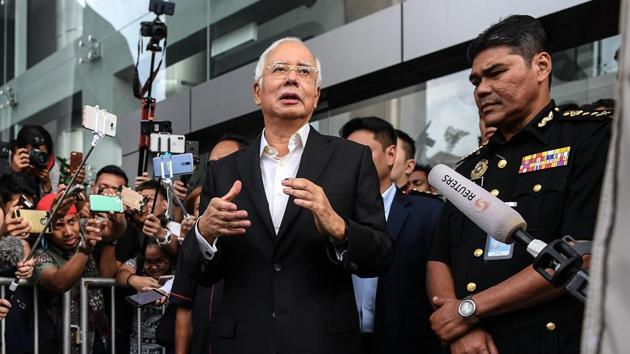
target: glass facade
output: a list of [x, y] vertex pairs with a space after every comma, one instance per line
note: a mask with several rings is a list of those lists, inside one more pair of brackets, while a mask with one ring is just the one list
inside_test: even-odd
[[[91, 135], [80, 128], [82, 104], [98, 105], [119, 115], [139, 109], [139, 101], [131, 94], [136, 62], [141, 83], [147, 80], [152, 55], [145, 50], [149, 39], [140, 37], [140, 22], [154, 20], [156, 15], [148, 11], [149, 0], [4, 0], [0, 3], [1, 53], [0, 135], [3, 141], [13, 138], [21, 125], [40, 124], [50, 131], [56, 143], [55, 151], [58, 156], [68, 156], [72, 150], [88, 150]], [[174, 16], [160, 16], [168, 28], [167, 48], [157, 53], [155, 63], [162, 62], [153, 85], [152, 96], [158, 101], [255, 61], [262, 50], [276, 39], [287, 36], [309, 39], [397, 3], [397, 0], [265, 0], [177, 0]], [[99, 147], [113, 153], [95, 155], [90, 162], [96, 166], [121, 162], [120, 143], [114, 139], [105, 139]]]
[[[151, 55], [146, 50], [148, 38], [140, 36], [140, 22], [152, 22], [157, 16], [148, 11], [149, 0], [2, 0], [0, 4], [0, 27], [2, 31], [0, 50], [0, 140], [5, 141], [14, 138], [19, 127], [26, 124], [41, 124], [50, 132], [55, 142], [55, 154], [67, 158], [71, 151], [87, 151], [91, 140], [90, 134], [81, 128], [81, 108], [83, 104], [98, 105], [120, 116], [139, 109], [141, 103], [131, 94], [136, 62], [140, 81], [144, 82], [150, 73]], [[261, 52], [274, 40], [287, 36], [295, 36], [307, 40], [389, 8], [403, 1], [394, 0], [177, 0], [174, 16], [160, 16], [168, 28], [168, 39], [164, 49], [156, 54], [156, 63], [162, 62], [153, 85], [152, 95], [158, 102], [256, 61]], [[324, 133], [336, 134], [343, 123], [352, 117], [363, 115], [377, 115], [385, 118], [419, 140], [418, 157], [421, 162], [454, 161], [477, 146], [477, 116], [465, 70], [421, 83], [344, 107], [319, 112], [314, 125]], [[587, 102], [594, 97], [611, 97], [617, 63], [612, 58], [619, 43], [619, 37], [611, 37], [554, 54], [554, 96], [559, 101]], [[120, 165], [123, 151], [118, 139], [105, 139], [98, 148], [108, 154], [94, 154], [90, 162], [95, 168], [112, 163]]]
[[[317, 115], [315, 125], [320, 132], [331, 135], [337, 135], [341, 127], [352, 118], [366, 116], [376, 116], [386, 119], [396, 128], [403, 130], [416, 140], [416, 158], [419, 163], [433, 165], [438, 163], [453, 164], [479, 146], [479, 134], [478, 115], [473, 96], [473, 87], [468, 80], [470, 70], [466, 69], [410, 87]], [[608, 38], [552, 54], [553, 61], [552, 96], [557, 104], [574, 103], [580, 105], [590, 103], [603, 98], [613, 98], [617, 66], [614, 56], [620, 44], [620, 36]]]

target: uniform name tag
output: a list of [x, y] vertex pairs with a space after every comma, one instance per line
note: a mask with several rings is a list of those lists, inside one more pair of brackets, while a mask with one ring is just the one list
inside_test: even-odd
[[500, 260], [511, 259], [513, 255], [513, 251], [514, 243], [510, 244], [506, 244], [496, 240], [491, 235], [487, 235], [486, 248], [484, 255], [484, 260], [489, 261], [496, 260]]
[[519, 174], [542, 170], [552, 168], [560, 167], [568, 165], [568, 162], [570, 150], [570, 145], [565, 147], [559, 148], [525, 156], [523, 158], [519, 170]]

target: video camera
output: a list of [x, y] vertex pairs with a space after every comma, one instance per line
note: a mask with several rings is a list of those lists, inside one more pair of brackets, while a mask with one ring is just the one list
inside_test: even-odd
[[159, 16], [163, 14], [168, 15], [174, 15], [175, 5], [174, 1], [158, 0], [150, 0], [149, 11], [154, 13], [158, 16], [152, 21], [145, 21], [141, 22], [140, 32], [142, 37], [147, 37], [151, 38], [147, 47], [148, 50], [153, 50], [158, 51], [162, 49], [159, 46], [159, 42], [167, 37], [168, 31], [166, 24], [159, 19]]

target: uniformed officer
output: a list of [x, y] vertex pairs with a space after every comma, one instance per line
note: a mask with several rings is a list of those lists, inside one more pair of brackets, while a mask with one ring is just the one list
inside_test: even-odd
[[[545, 51], [546, 35], [540, 23], [530, 16], [515, 15], [493, 25], [475, 39], [469, 49], [469, 57], [472, 62], [471, 81], [480, 116], [487, 125], [499, 128], [488, 143], [464, 159], [457, 169], [520, 213], [527, 222], [529, 233], [547, 243], [568, 234], [577, 239], [592, 239], [610, 134], [610, 111], [561, 111], [550, 98], [551, 56]], [[451, 204], [446, 203], [428, 263], [428, 292], [436, 308], [431, 318], [432, 327], [443, 341], [450, 344], [451, 353], [579, 353], [583, 306], [560, 289], [555, 288], [531, 267], [532, 260], [523, 247], [499, 243], [476, 226]]]

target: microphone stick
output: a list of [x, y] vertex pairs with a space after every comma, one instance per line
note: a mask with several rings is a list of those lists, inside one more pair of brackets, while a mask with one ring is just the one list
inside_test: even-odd
[[582, 269], [582, 254], [568, 242], [575, 242], [570, 236], [553, 240], [548, 244], [541, 240], [534, 238], [525, 231], [527, 224], [520, 214], [484, 189], [452, 169], [444, 165], [437, 165], [429, 172], [429, 183], [439, 191], [461, 212], [480, 228], [495, 239], [504, 243], [511, 243], [515, 241], [525, 246], [529, 254], [534, 258], [533, 267], [537, 272], [556, 287], [562, 287], [571, 295], [584, 303], [586, 297], [586, 290], [589, 280], [588, 273]]

